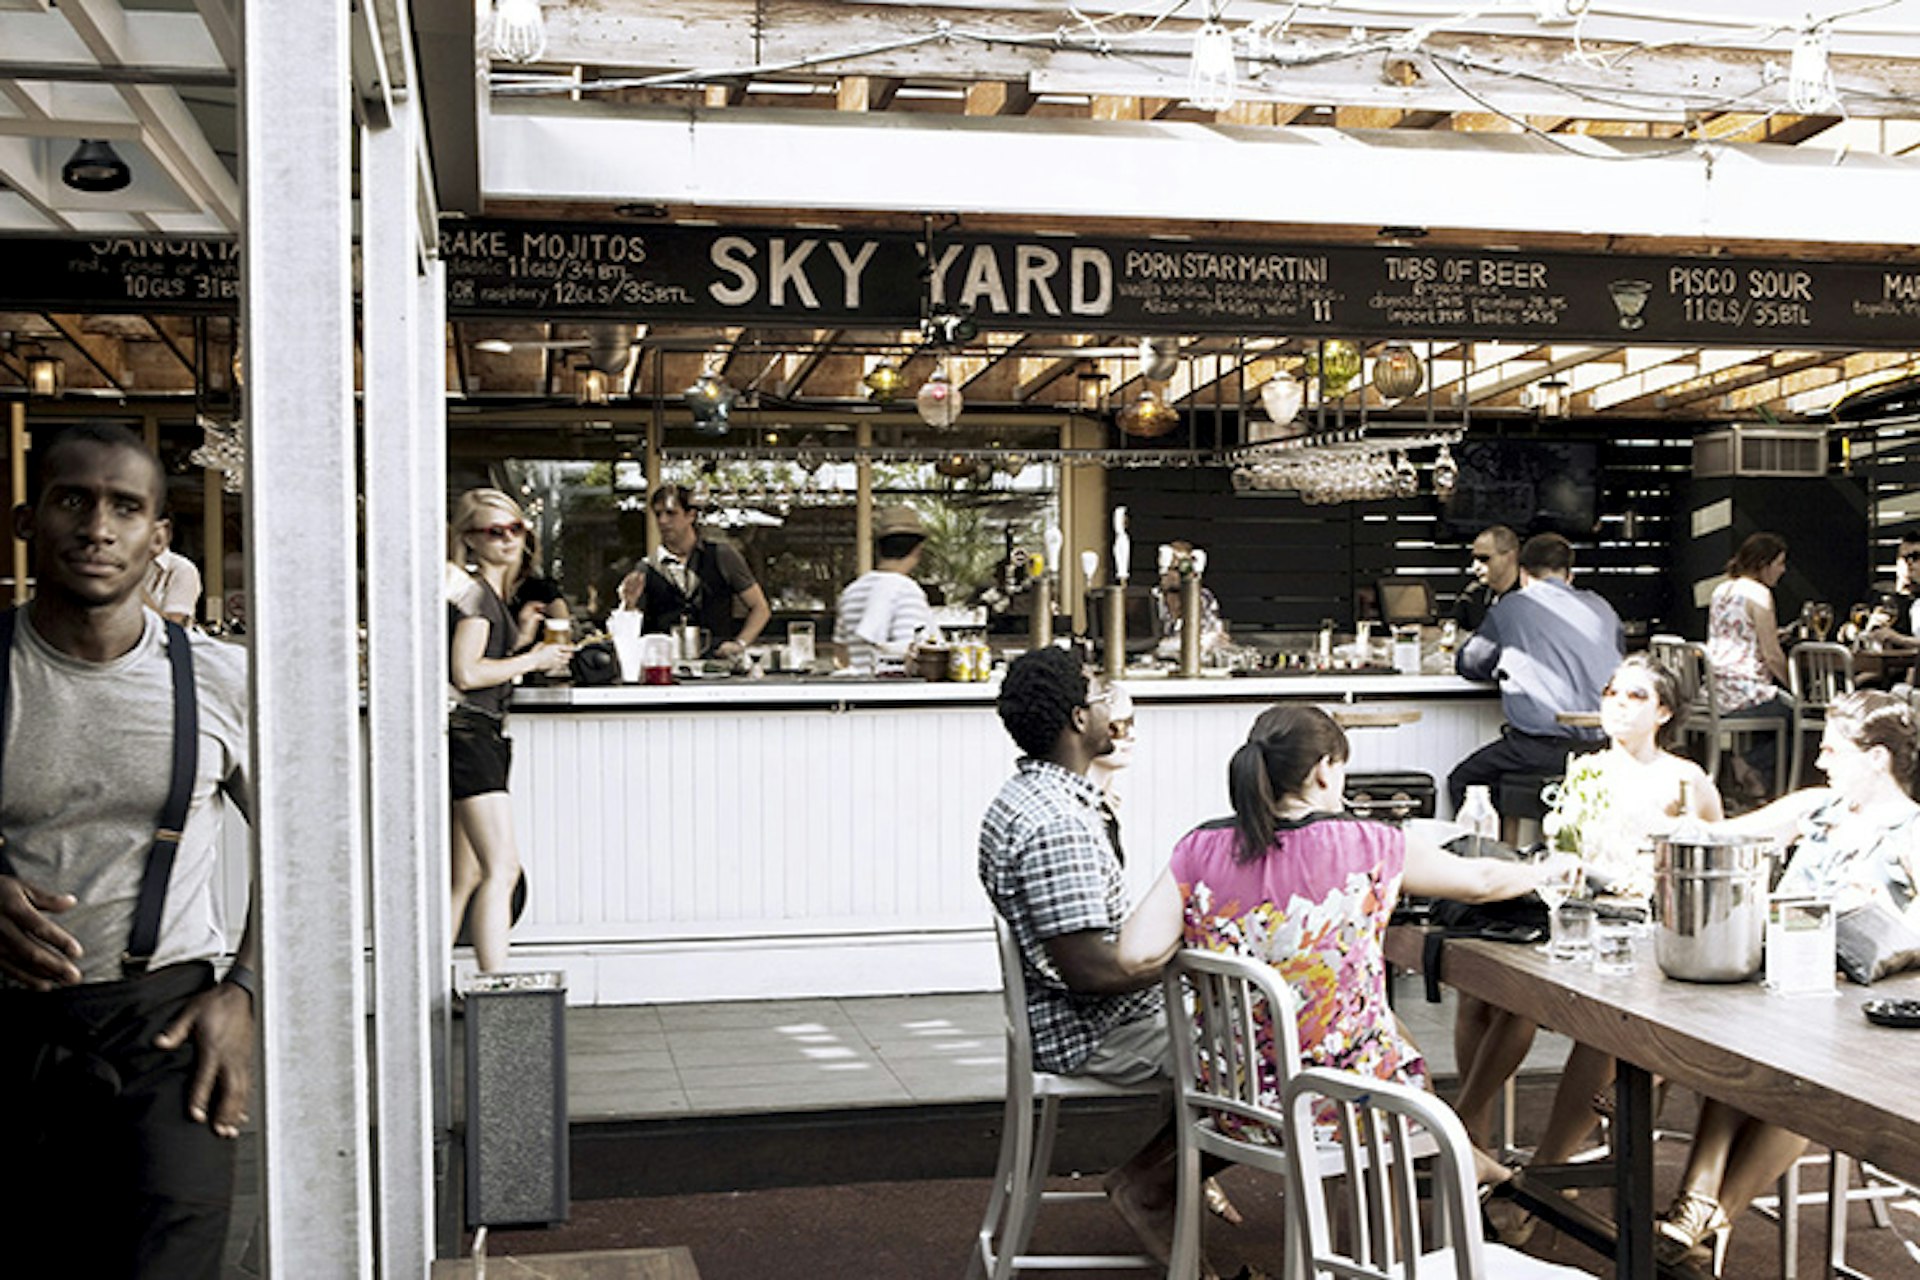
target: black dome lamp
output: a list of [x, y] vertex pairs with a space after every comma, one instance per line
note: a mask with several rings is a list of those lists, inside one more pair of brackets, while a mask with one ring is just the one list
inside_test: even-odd
[[121, 190], [129, 185], [131, 179], [130, 168], [106, 140], [82, 140], [63, 167], [62, 176], [66, 186], [85, 192], [106, 193]]

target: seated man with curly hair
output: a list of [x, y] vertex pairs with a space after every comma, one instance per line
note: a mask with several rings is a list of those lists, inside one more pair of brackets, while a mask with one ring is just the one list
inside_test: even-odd
[[[1093, 761], [1114, 751], [1109, 689], [1093, 690], [1080, 663], [1066, 649], [1048, 648], [1027, 653], [1010, 664], [998, 698], [998, 714], [1023, 755], [982, 819], [978, 873], [992, 902], [1018, 941], [1026, 980], [1035, 1065], [1046, 1072], [1090, 1075], [1128, 1085], [1171, 1074], [1168, 1030], [1157, 982], [1173, 948], [1142, 963], [1124, 959], [1117, 938], [1131, 906], [1098, 788], [1086, 775]], [[1175, 1148], [1170, 1125], [1125, 1165], [1106, 1176], [1106, 1188], [1114, 1207], [1156, 1255], [1164, 1259], [1170, 1244], [1174, 1202]]]

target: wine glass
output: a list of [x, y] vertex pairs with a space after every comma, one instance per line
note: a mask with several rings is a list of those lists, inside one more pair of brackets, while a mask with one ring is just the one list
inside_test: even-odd
[[1535, 892], [1549, 910], [1549, 941], [1540, 949], [1553, 958], [1565, 958], [1554, 951], [1552, 939], [1562, 933], [1561, 911], [1566, 902], [1580, 891], [1583, 878], [1583, 864], [1575, 858], [1548, 852], [1541, 856], [1544, 861], [1560, 856], [1565, 863], [1555, 869], [1555, 874], [1536, 885]]
[[1809, 622], [1816, 641], [1825, 642], [1832, 629], [1836, 613], [1830, 603], [1816, 602], [1811, 607]]

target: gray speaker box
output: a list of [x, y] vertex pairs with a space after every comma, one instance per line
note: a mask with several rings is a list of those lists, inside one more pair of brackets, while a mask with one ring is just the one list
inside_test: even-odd
[[554, 972], [480, 975], [472, 980], [465, 995], [466, 1121], [466, 1212], [468, 1227], [551, 1224], [565, 1222], [569, 1211], [569, 1149], [565, 1061], [565, 975]]

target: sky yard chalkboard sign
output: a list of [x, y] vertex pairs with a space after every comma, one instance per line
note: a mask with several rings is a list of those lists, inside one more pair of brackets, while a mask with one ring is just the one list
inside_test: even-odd
[[[1920, 260], [1888, 264], [1185, 241], [1101, 237], [940, 234], [931, 241], [903, 232], [448, 220], [441, 232], [450, 316], [476, 318], [893, 328], [913, 326], [928, 306], [966, 311], [988, 329], [1291, 335], [1864, 349], [1920, 347]], [[0, 308], [140, 312], [230, 310], [238, 304], [240, 257], [232, 241], [16, 238], [0, 241]]]

